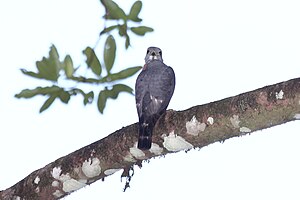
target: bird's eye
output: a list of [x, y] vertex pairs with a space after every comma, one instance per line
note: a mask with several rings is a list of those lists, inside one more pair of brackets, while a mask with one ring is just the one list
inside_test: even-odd
[[147, 54], [149, 54], [149, 52], [151, 51], [147, 50]]
[[159, 51], [160, 56], [162, 56], [162, 51]]

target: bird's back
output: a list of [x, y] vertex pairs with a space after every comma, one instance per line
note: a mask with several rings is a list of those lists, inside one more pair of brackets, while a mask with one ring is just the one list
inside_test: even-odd
[[[136, 86], [136, 100], [140, 102], [142, 110], [147, 110], [149, 115], [159, 113], [165, 109], [166, 109], [173, 94], [175, 85], [175, 77], [173, 69], [160, 61], [154, 60], [147, 64], [146, 68], [140, 74], [137, 79]], [[157, 99], [157, 101], [153, 101], [153, 98]]]

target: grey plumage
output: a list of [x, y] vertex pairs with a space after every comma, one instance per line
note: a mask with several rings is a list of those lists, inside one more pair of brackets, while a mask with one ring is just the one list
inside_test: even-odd
[[138, 148], [145, 150], [151, 148], [152, 139], [152, 135], [153, 129], [156, 123], [159, 118], [166, 110], [173, 94], [175, 86], [175, 75], [173, 69], [163, 63], [162, 54], [160, 49], [156, 47], [148, 47], [145, 59], [146, 63], [142, 71], [139, 75], [136, 81], [135, 89], [136, 93], [136, 103], [139, 120], [139, 133]]

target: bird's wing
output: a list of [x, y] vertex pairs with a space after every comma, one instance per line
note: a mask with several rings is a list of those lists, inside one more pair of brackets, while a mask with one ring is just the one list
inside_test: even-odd
[[150, 115], [160, 115], [166, 110], [168, 106], [174, 91], [175, 85], [175, 75], [173, 69], [170, 67], [162, 67], [160, 72], [156, 74], [156, 76], [151, 77], [153, 82], [149, 85], [149, 89], [144, 96], [142, 104], [142, 108], [144, 112], [149, 114]]
[[136, 81], [135, 88], [136, 108], [137, 106], [138, 116], [140, 117], [142, 113], [142, 102], [145, 94], [148, 89], [148, 84], [146, 84], [150, 82], [150, 76], [148, 74], [148, 70], [143, 70], [138, 76]]

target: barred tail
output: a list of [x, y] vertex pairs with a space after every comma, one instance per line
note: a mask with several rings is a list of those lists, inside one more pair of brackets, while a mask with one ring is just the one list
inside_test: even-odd
[[152, 134], [155, 124], [156, 120], [154, 118], [150, 117], [149, 119], [145, 119], [145, 121], [142, 117], [139, 122], [139, 135], [138, 144], [138, 148], [142, 150], [147, 150], [151, 148], [152, 138]]

